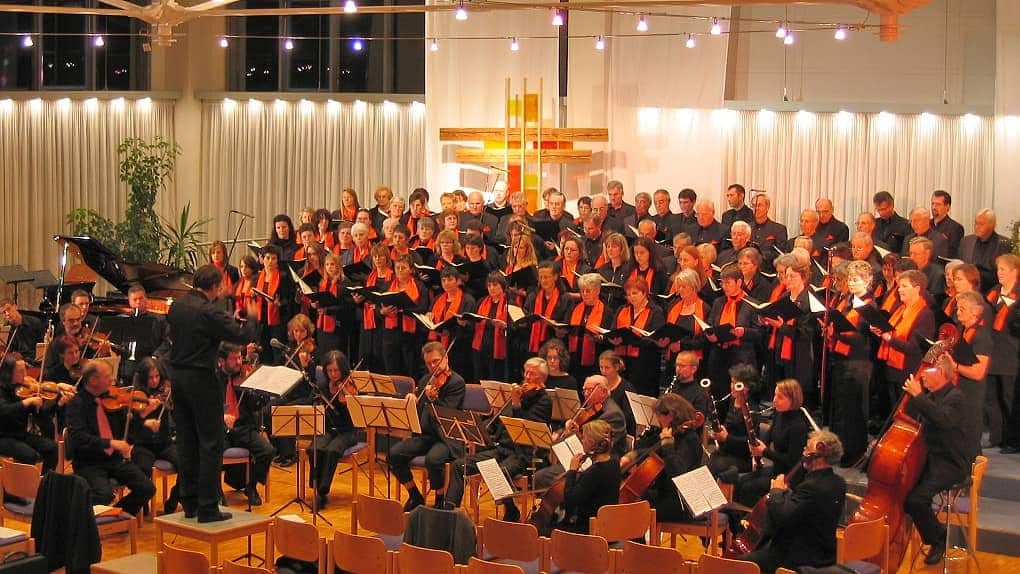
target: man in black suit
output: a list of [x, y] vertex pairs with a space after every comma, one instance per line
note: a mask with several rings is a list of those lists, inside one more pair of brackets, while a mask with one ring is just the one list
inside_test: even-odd
[[614, 226], [618, 226], [622, 229], [625, 222], [628, 218], [636, 218], [637, 214], [635, 206], [628, 204], [624, 201], [624, 192], [623, 185], [620, 181], [613, 180], [608, 183], [606, 193], [609, 203], [606, 218], [608, 220], [612, 220]]
[[904, 244], [904, 238], [911, 233], [909, 222], [895, 211], [894, 199], [888, 191], [880, 191], [873, 196], [873, 204], [877, 214], [874, 238], [876, 243], [886, 245], [893, 253], [900, 253]]
[[42, 321], [35, 317], [22, 314], [12, 299], [4, 298], [0, 300], [0, 310], [3, 314], [10, 328], [10, 340], [7, 351], [20, 353], [28, 362], [35, 363], [36, 345], [42, 342], [46, 329]]
[[911, 516], [923, 543], [931, 546], [925, 558], [925, 564], [932, 565], [941, 562], [946, 551], [944, 526], [940, 524], [932, 507], [933, 498], [936, 494], [964, 481], [969, 476], [971, 464], [976, 454], [966, 435], [969, 423], [964, 392], [950, 383], [954, 375], [951, 358], [946, 353], [936, 361], [935, 365], [922, 371], [918, 380], [912, 374], [901, 387], [911, 397], [906, 407], [921, 419], [924, 439], [927, 449], [927, 457], [921, 477], [905, 499], [904, 511]]
[[931, 202], [932, 227], [945, 238], [948, 244], [948, 258], [957, 258], [961, 241], [965, 234], [963, 226], [949, 216], [952, 199], [950, 194], [943, 190], [937, 190], [932, 193]]
[[[135, 516], [155, 493], [155, 486], [140, 468], [130, 460], [132, 446], [127, 442], [114, 437], [124, 436], [124, 428], [127, 423], [125, 409], [108, 413], [101, 404], [101, 396], [106, 395], [114, 380], [113, 370], [106, 362], [94, 361], [87, 364], [83, 371], [82, 383], [76, 395], [66, 406], [66, 418], [68, 434], [67, 445], [69, 456], [73, 460], [75, 473], [88, 481], [93, 504], [109, 504], [114, 498], [112, 483], [114, 479], [128, 489], [128, 493], [115, 504], [125, 512]], [[131, 423], [140, 425], [140, 419], [133, 418]]]
[[961, 240], [959, 252], [959, 258], [978, 267], [981, 277], [981, 288], [983, 292], [992, 288], [997, 282], [995, 260], [998, 256], [1010, 252], [1010, 241], [1005, 237], [996, 233], [996, 216], [993, 210], [985, 208], [979, 211], [975, 217], [974, 228], [974, 234], [968, 235]]
[[734, 221], [744, 221], [750, 223], [753, 219], [753, 212], [745, 203], [746, 192], [744, 186], [740, 184], [731, 184], [725, 191], [726, 200], [729, 208], [722, 215], [721, 222], [725, 230], [729, 231]]
[[843, 454], [842, 444], [836, 435], [828, 431], [815, 431], [809, 437], [804, 452], [804, 467], [807, 472], [801, 483], [790, 485], [782, 474], [772, 479], [767, 521], [771, 528], [771, 535], [765, 543], [753, 552], [743, 555], [739, 559], [757, 563], [763, 572], [773, 572], [780, 567], [795, 570], [803, 566], [822, 567], [834, 564], [836, 557], [836, 529], [843, 512], [846, 490], [845, 480], [833, 471], [832, 465], [838, 463]]
[[935, 261], [933, 242], [925, 237], [918, 237], [913, 239], [908, 247], [908, 256], [917, 266], [919, 271], [927, 277], [927, 289], [937, 309], [942, 307], [946, 294], [946, 282], [944, 266]]
[[414, 457], [424, 455], [430, 484], [436, 495], [435, 508], [445, 507], [445, 464], [462, 455], [462, 446], [446, 443], [438, 423], [435, 419], [430, 405], [458, 409], [462, 408], [466, 390], [464, 378], [450, 369], [446, 351], [441, 342], [433, 341], [425, 344], [421, 352], [428, 372], [417, 382], [416, 391], [419, 395], [418, 412], [422, 432], [402, 440], [389, 450], [388, 461], [392, 474], [406, 487], [409, 497], [403, 509], [408, 512], [425, 503], [425, 499], [413, 479], [409, 464]]
[[691, 236], [694, 245], [699, 245], [703, 243], [709, 243], [716, 247], [717, 251], [721, 248], [722, 240], [728, 236], [728, 232], [715, 218], [715, 204], [710, 200], [699, 200], [695, 207], [695, 223], [686, 227], [684, 230]]
[[819, 217], [818, 230], [819, 235], [824, 238], [827, 246], [849, 241], [849, 229], [847, 225], [834, 217], [834, 208], [832, 200], [828, 198], [819, 198], [815, 203], [815, 210]]
[[657, 236], [667, 239], [671, 239], [675, 234], [681, 232], [682, 220], [678, 215], [671, 212], [670, 206], [671, 198], [669, 192], [664, 189], [659, 189], [654, 192], [653, 197], [653, 203], [656, 213], [649, 218], [656, 224]]
[[468, 194], [467, 207], [467, 211], [461, 215], [461, 229], [466, 231], [466, 225], [468, 221], [476, 220], [480, 222], [481, 228], [485, 241], [491, 244], [494, 240], [494, 235], [498, 226], [498, 218], [485, 210], [484, 197], [482, 193], [476, 191]]
[[[219, 511], [221, 469], [224, 446], [224, 387], [216, 375], [217, 353], [221, 341], [247, 343], [255, 338], [255, 322], [251, 321], [243, 328], [215, 304], [220, 294], [223, 274], [211, 264], [198, 268], [193, 277], [193, 288], [173, 304], [167, 318], [172, 344], [170, 352], [171, 378], [180, 467], [179, 471], [180, 499], [186, 518], [197, 517], [200, 523], [231, 519], [231, 514]], [[254, 297], [248, 302], [247, 317], [255, 317], [258, 313], [258, 304]]]
[[769, 218], [770, 200], [766, 194], [758, 193], [752, 200], [752, 205], [754, 217], [751, 223], [751, 241], [757, 244], [763, 256], [763, 270], [773, 271], [773, 261], [779, 255], [774, 246], [784, 247], [788, 239], [788, 231], [786, 226]]

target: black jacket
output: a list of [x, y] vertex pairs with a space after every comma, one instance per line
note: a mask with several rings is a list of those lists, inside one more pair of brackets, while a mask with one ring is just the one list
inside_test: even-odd
[[923, 393], [910, 399], [907, 405], [908, 412], [920, 415], [923, 423], [922, 430], [926, 445], [928, 457], [941, 459], [951, 463], [969, 475], [970, 466], [977, 453], [967, 439], [966, 435], [968, 410], [965, 406], [965, 398], [962, 390], [948, 383], [941, 390], [931, 393]]
[[32, 520], [31, 535], [36, 541], [36, 551], [46, 556], [50, 571], [66, 566], [68, 574], [88, 573], [91, 564], [99, 562], [102, 555], [101, 544], [91, 502], [89, 485], [84, 478], [74, 475], [49, 472], [43, 478], [39, 488]]
[[172, 366], [179, 367], [215, 370], [218, 345], [222, 341], [245, 343], [253, 339], [255, 335], [255, 321], [250, 321], [243, 327], [233, 320], [231, 316], [214, 305], [201, 290], [193, 289], [176, 301], [171, 307], [167, 320], [169, 327], [170, 338], [173, 342], [170, 352], [170, 361]]
[[[82, 386], [74, 398], [65, 405], [65, 412], [68, 435], [66, 444], [68, 457], [74, 461], [76, 465], [85, 466], [92, 464], [100, 464], [121, 459], [121, 455], [115, 451], [111, 454], [106, 454], [105, 449], [110, 447], [110, 440], [100, 437], [96, 408], [99, 399], [90, 393]], [[106, 412], [113, 439], [123, 439], [126, 420], [126, 408], [116, 412]], [[141, 421], [136, 417], [131, 418], [131, 427], [141, 426]]]
[[834, 564], [836, 557], [836, 529], [844, 507], [846, 488], [845, 480], [830, 468], [808, 472], [802, 482], [792, 489], [771, 491], [768, 506], [768, 519], [773, 533], [771, 549], [781, 554], [780, 564], [785, 568], [795, 569], [801, 566], [824, 566]]

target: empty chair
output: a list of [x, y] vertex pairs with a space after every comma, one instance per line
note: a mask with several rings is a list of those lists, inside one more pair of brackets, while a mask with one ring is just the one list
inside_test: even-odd
[[491, 407], [488, 398], [484, 391], [484, 389], [481, 385], [473, 384], [469, 384], [465, 386], [465, 395], [463, 405], [463, 410], [472, 411], [480, 413], [490, 413]]
[[359, 526], [375, 533], [375, 537], [383, 541], [387, 549], [391, 551], [396, 551], [403, 541], [403, 536], [406, 525], [406, 518], [401, 504], [393, 500], [359, 494], [352, 508], [352, 532], [357, 535]]
[[177, 548], [164, 543], [157, 557], [157, 574], [175, 574], [187, 572], [197, 574], [208, 573], [212, 574], [216, 572], [215, 568], [210, 567], [209, 560], [204, 553]]
[[550, 550], [549, 554], [550, 566], [548, 570], [551, 574], [563, 572], [572, 572], [588, 574], [599, 574], [612, 571], [612, 561], [607, 541], [599, 536], [576, 534], [556, 529], [552, 531], [550, 539]]
[[616, 554], [617, 574], [649, 574], [653, 572], [657, 574], [686, 574], [690, 572], [692, 564], [684, 560], [683, 556], [675, 549], [639, 544], [628, 540], [623, 543], [622, 551], [614, 550]]
[[536, 574], [542, 569], [543, 545], [536, 527], [530, 524], [503, 521], [491, 518], [487, 518], [479, 529], [479, 536], [481, 540], [481, 557], [486, 560], [506, 564], [512, 564], [520, 567], [529, 574]]
[[[889, 550], [889, 529], [883, 517], [872, 521], [851, 523], [843, 531], [837, 531], [837, 563], [844, 565], [862, 574], [884, 574], [888, 572]], [[874, 559], [874, 563], [868, 559]]]
[[230, 561], [222, 563], [220, 570], [222, 574], [271, 574], [269, 569], [240, 564]]
[[590, 519], [590, 534], [604, 537], [614, 548], [622, 547], [622, 541], [638, 539], [644, 539], [647, 531], [652, 545], [658, 546], [656, 527], [656, 514], [647, 500], [632, 503], [600, 506], [596, 516]]
[[704, 554], [699, 558], [698, 569], [699, 574], [760, 574], [760, 569], [758, 565], [752, 562], [735, 560], [714, 556], [710, 554]]
[[0, 507], [0, 525], [4, 525], [6, 519], [8, 519], [31, 524], [34, 507], [34, 503], [41, 480], [38, 467], [31, 465], [7, 461], [0, 468], [0, 498], [7, 494], [21, 499], [25, 502], [8, 502], [4, 501]]
[[506, 564], [482, 560], [475, 557], [471, 557], [468, 563], [467, 570], [468, 574], [524, 574], [524, 570], [519, 566], [511, 564]]
[[327, 572], [330, 572], [332, 567], [338, 568], [343, 571], [358, 574], [386, 574], [391, 571], [394, 553], [387, 550], [385, 543], [380, 538], [350, 534], [337, 530], [327, 548]]
[[419, 573], [440, 574], [452, 574], [456, 571], [452, 554], [442, 550], [436, 550], [417, 547], [405, 543], [401, 545], [396, 557], [400, 573], [405, 574]]
[[[292, 561], [297, 561], [316, 564], [321, 569], [325, 561], [326, 550], [324, 538], [320, 536], [316, 527], [309, 523], [297, 522], [276, 517], [273, 524], [273, 554], [270, 558], [269, 563], [276, 563], [278, 571], [285, 572]], [[278, 560], [274, 560], [277, 553], [282, 557]]]

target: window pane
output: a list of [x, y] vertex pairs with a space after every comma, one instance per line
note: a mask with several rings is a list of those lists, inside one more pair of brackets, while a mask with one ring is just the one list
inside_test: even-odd
[[[336, 85], [338, 90], [344, 92], [382, 92], [382, 69], [380, 66], [378, 74], [369, 74], [369, 58], [380, 58], [384, 53], [382, 41], [371, 41], [357, 40], [373, 35], [374, 26], [378, 21], [380, 33], [383, 15], [361, 13], [354, 15], [344, 15], [341, 20], [339, 36], [344, 39], [338, 42], [339, 62]], [[378, 5], [383, 3], [376, 0], [359, 2], [363, 5]], [[360, 41], [360, 50], [357, 44]]]
[[95, 48], [96, 68], [95, 89], [114, 90], [148, 89], [148, 55], [140, 49], [140, 38], [129, 35], [139, 31], [139, 25], [127, 18], [97, 17], [96, 32], [104, 34], [105, 47]]
[[[278, 60], [282, 42], [278, 37], [280, 33], [280, 19], [274, 15], [265, 17], [257, 17], [239, 18], [246, 35], [259, 36], [258, 38], [248, 38], [245, 43], [243, 72], [244, 76], [244, 89], [252, 91], [277, 91], [279, 87], [279, 77]], [[278, 8], [280, 3], [276, 0], [246, 0], [246, 8]]]
[[[329, 64], [329, 16], [293, 16], [287, 18], [287, 36], [293, 38], [294, 48], [287, 55], [289, 59], [289, 81], [287, 89], [304, 90], [326, 90], [329, 86], [328, 68]], [[330, 6], [328, 1], [293, 1], [285, 3], [290, 7]]]
[[[43, 57], [43, 87], [86, 88], [88, 75], [87, 70], [86, 35], [86, 16], [62, 14], [58, 15], [46, 14], [43, 18], [43, 36], [38, 41], [42, 47]], [[82, 6], [82, 2], [65, 2], [47, 1], [46, 5]]]
[[[396, 14], [394, 20], [394, 36], [401, 38], [412, 38], [403, 40], [397, 40], [393, 42], [394, 53], [393, 92], [402, 93], [423, 94], [425, 90], [425, 45], [422, 39], [425, 33], [425, 19], [422, 13], [413, 14]], [[417, 4], [417, 0], [396, 0], [393, 4]]]
[[[32, 85], [33, 56], [35, 52], [33, 48], [25, 48], [21, 46], [22, 36], [0, 36], [0, 90], [25, 89], [31, 89]], [[15, 32], [28, 32], [32, 30], [33, 16], [29, 14], [3, 13], [0, 16], [0, 30]]]

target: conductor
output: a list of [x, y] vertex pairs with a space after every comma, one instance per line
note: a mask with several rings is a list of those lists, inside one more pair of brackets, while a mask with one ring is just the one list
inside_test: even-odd
[[[167, 318], [172, 344], [170, 354], [172, 390], [175, 404], [174, 413], [178, 442], [180, 499], [186, 518], [195, 518], [204, 523], [231, 519], [230, 513], [220, 511], [218, 507], [220, 472], [224, 447], [224, 412], [225, 388], [216, 375], [217, 349], [221, 341], [245, 343], [255, 338], [255, 322], [242, 327], [214, 303], [221, 294], [222, 272], [211, 264], [198, 268], [193, 277], [193, 288], [172, 305]], [[247, 311], [249, 317], [256, 317], [258, 310], [257, 303], [249, 301]]]

